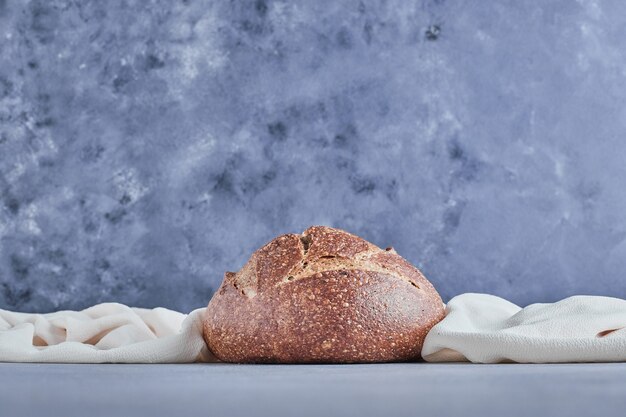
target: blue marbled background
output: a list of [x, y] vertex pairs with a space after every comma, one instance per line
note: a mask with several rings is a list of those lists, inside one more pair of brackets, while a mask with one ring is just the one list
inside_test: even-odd
[[205, 305], [226, 271], [238, 269], [253, 250], [279, 233], [299, 232], [312, 223], [342, 227], [383, 246], [391, 245], [425, 272], [446, 299], [466, 291], [492, 292], [522, 304], [553, 300], [576, 293], [626, 296], [626, 1], [267, 1], [24, 1], [0, 0], [0, 308], [40, 311], [84, 307], [100, 301], [118, 301], [139, 306], [163, 306], [186, 310]]

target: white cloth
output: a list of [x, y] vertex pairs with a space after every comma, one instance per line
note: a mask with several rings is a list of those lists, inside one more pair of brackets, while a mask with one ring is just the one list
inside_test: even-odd
[[[594, 296], [576, 296], [551, 304], [533, 304], [523, 309], [497, 296], [467, 293], [454, 298], [446, 305], [446, 317], [430, 331], [426, 338], [422, 352], [424, 359], [431, 362], [454, 361], [467, 361], [483, 363], [512, 362], [593, 362], [626, 361], [626, 300]], [[133, 308], [114, 303], [98, 304], [82, 311], [62, 311], [46, 314], [19, 313], [0, 310], [0, 362], [123, 363], [161, 363], [210, 362], [215, 360], [208, 350], [202, 336], [202, 317], [204, 309], [198, 309], [187, 315], [162, 308], [149, 309]]]
[[46, 314], [17, 313], [0, 309], [0, 362], [49, 362], [72, 363], [180, 363], [213, 360], [202, 337], [202, 314], [205, 309], [198, 309], [187, 315], [163, 308], [148, 309], [132, 308], [116, 303], [104, 303], [79, 311], [62, 311]]
[[592, 296], [575, 296], [550, 304], [533, 304], [523, 308], [493, 295], [466, 293], [453, 298], [446, 306], [446, 317], [428, 333], [422, 351], [424, 359], [431, 362], [466, 361], [481, 363], [514, 362], [531, 363], [571, 362], [626, 362], [626, 300], [608, 297]]

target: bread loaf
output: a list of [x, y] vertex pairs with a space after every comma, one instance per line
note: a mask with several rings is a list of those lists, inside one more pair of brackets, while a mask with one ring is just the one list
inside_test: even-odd
[[434, 288], [421, 272], [389, 248], [384, 250], [356, 236], [337, 229], [317, 226], [308, 229], [302, 235], [290, 234], [279, 236], [255, 252], [239, 273], [226, 272], [223, 282], [206, 309], [203, 325], [204, 337], [210, 350], [222, 361], [248, 363], [337, 363], [411, 361], [418, 360], [426, 333], [445, 316], [442, 300]]

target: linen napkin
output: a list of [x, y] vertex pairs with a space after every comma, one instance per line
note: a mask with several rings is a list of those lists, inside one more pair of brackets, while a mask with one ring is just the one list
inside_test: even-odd
[[0, 309], [0, 362], [48, 362], [71, 363], [177, 363], [214, 361], [213, 357], [208, 350], [202, 336], [202, 314], [205, 309], [198, 309], [187, 315], [163, 308], [148, 309], [132, 308], [116, 303], [102, 303], [81, 311], [62, 311], [46, 314], [17, 313]]
[[430, 362], [467, 361], [480, 363], [517, 362], [526, 363], [583, 362], [626, 362], [626, 300], [597, 296], [574, 296], [555, 303], [530, 305], [522, 308], [500, 297], [484, 294], [466, 293], [453, 298], [446, 306], [446, 317], [428, 332], [422, 351], [423, 358]]
[[[431, 330], [427, 336], [422, 350], [423, 359], [432, 362], [467, 361], [482, 363], [513, 362], [536, 363], [559, 362], [599, 362], [626, 361], [626, 300], [595, 296], [575, 296], [550, 304], [535, 304], [523, 308], [493, 295], [466, 293], [453, 298], [446, 306], [446, 317]], [[188, 315], [163, 308], [147, 309], [129, 307], [115, 303], [105, 303], [80, 311], [62, 311], [46, 314], [17, 313], [0, 309], [0, 362], [117, 363], [183, 363], [216, 361], [207, 348], [202, 336], [202, 317], [204, 309], [195, 310]]]

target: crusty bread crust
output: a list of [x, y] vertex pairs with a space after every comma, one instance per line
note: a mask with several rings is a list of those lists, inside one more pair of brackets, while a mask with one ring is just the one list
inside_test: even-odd
[[419, 360], [423, 341], [429, 330], [444, 317], [443, 303], [438, 293], [421, 272], [389, 248], [384, 250], [356, 236], [341, 230], [315, 225], [300, 235], [290, 234], [279, 236], [255, 252], [245, 266], [237, 273], [227, 272], [221, 286], [210, 302], [205, 313], [203, 329], [205, 341], [212, 352], [222, 361], [246, 363], [342, 363], [408, 361]]

